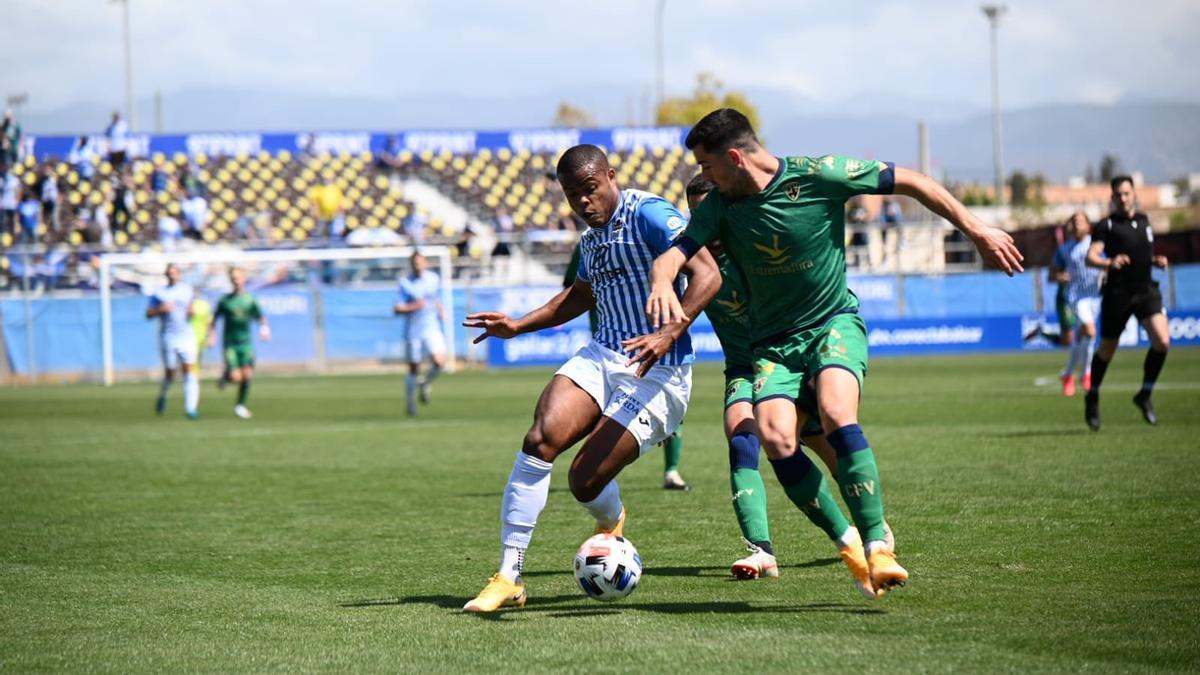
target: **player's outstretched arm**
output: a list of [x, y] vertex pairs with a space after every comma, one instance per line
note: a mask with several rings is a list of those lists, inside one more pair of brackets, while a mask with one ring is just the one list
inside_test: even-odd
[[469, 314], [462, 325], [469, 328], [481, 328], [485, 331], [472, 341], [477, 344], [490, 336], [505, 339], [511, 338], [521, 334], [561, 325], [581, 315], [594, 306], [594, 298], [589, 284], [577, 279], [571, 286], [562, 290], [542, 306], [517, 319], [508, 316], [499, 312], [484, 312]]
[[988, 226], [981, 222], [959, 201], [937, 182], [921, 173], [896, 166], [894, 193], [915, 198], [929, 210], [944, 218], [969, 237], [987, 262], [1003, 271], [1010, 276], [1017, 272], [1023, 272], [1023, 256], [1016, 247], [1011, 236], [999, 228]]
[[421, 299], [416, 299], [410, 302], [399, 302], [394, 305], [394, 314], [398, 315], [411, 313], [419, 310], [423, 308], [425, 301]]
[[652, 326], [657, 329], [664, 324], [688, 321], [688, 316], [675, 293], [673, 285], [674, 281], [688, 260], [684, 252], [676, 246], [672, 246], [656, 259], [652, 267], [650, 280], [651, 286], [646, 307], [646, 312]]
[[682, 269], [689, 282], [682, 299], [677, 302], [681, 305], [684, 316], [683, 320], [661, 325], [654, 333], [625, 340], [623, 344], [625, 351], [631, 355], [628, 365], [641, 362], [637, 372], [638, 377], [644, 376], [670, 349], [673, 344], [683, 335], [694, 320], [712, 300], [719, 291], [722, 281], [719, 269], [708, 250], [702, 248], [698, 253], [686, 262]]
[[1093, 241], [1089, 247], [1086, 257], [1086, 264], [1091, 267], [1098, 268], [1104, 270], [1119, 270], [1130, 262], [1128, 254], [1118, 254], [1112, 258], [1108, 258], [1104, 256], [1105, 241]]

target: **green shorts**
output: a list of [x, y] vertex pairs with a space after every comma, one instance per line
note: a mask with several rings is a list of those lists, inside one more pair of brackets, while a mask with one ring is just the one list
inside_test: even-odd
[[[1056, 294], [1056, 311], [1060, 328], [1060, 333], [1067, 333], [1073, 331], [1078, 325], [1078, 321], [1071, 303], [1067, 300], [1065, 292], [1060, 292]], [[1065, 288], [1065, 286], [1059, 286]]]
[[[748, 369], [733, 367], [725, 369], [725, 409], [739, 402], [754, 403], [753, 388], [753, 373]], [[806, 421], [801, 431], [801, 436], [823, 435], [819, 415], [815, 408], [801, 410], [806, 416]]]
[[253, 344], [246, 344], [244, 345], [233, 345], [225, 346], [224, 351], [225, 364], [227, 368], [232, 368], [253, 367], [255, 364], [255, 353]]
[[818, 410], [814, 387], [817, 374], [826, 368], [837, 367], [850, 371], [857, 379], [861, 388], [867, 371], [868, 357], [868, 345], [865, 323], [857, 313], [834, 314], [823, 326], [797, 333], [774, 343], [756, 346], [754, 354], [756, 360], [753, 392], [755, 404], [769, 399], [783, 397], [793, 400], [800, 410], [811, 413]]

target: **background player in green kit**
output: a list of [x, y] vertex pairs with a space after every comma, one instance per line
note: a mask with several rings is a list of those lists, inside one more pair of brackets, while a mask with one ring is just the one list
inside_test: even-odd
[[220, 299], [213, 315], [209, 329], [209, 346], [214, 345], [216, 321], [224, 319], [222, 341], [225, 370], [221, 380], [239, 384], [237, 403], [233, 411], [239, 418], [248, 419], [253, 416], [246, 406], [255, 360], [254, 344], [251, 329], [251, 322], [259, 323], [259, 337], [265, 341], [270, 339], [269, 325], [254, 296], [245, 291], [245, 272], [238, 268], [230, 268], [229, 277], [234, 290]]
[[[734, 562], [730, 571], [736, 578], [744, 580], [780, 576], [770, 537], [765, 486], [758, 468], [760, 443], [752, 405], [753, 358], [751, 353], [747, 295], [740, 272], [721, 248], [718, 241], [709, 244], [722, 274], [722, 285], [717, 295], [705, 310], [725, 354], [725, 400], [724, 427], [729, 449], [730, 479], [733, 507], [750, 555]], [[857, 530], [850, 525], [833, 499], [822, 474], [802, 452], [796, 452], [791, 457], [770, 460], [777, 477], [789, 497], [804, 514], [834, 542], [839, 554], [855, 578], [857, 587], [869, 599], [877, 596], [870, 582], [863, 546]], [[833, 472], [836, 467], [833, 450], [825, 440], [818, 419], [811, 415], [801, 432], [803, 442], [817, 452]], [[694, 210], [715, 187], [701, 176], [695, 176], [686, 187], [689, 209]]]
[[685, 261], [709, 241], [719, 238], [746, 283], [755, 373], [753, 388], [755, 417], [767, 455], [776, 460], [796, 455], [799, 432], [808, 415], [803, 411], [817, 409], [828, 441], [838, 453], [837, 482], [865, 544], [871, 584], [879, 595], [907, 581], [908, 575], [886, 543], [882, 490], [874, 455], [858, 422], [858, 404], [867, 365], [867, 335], [855, 295], [847, 287], [844, 241], [846, 201], [857, 194], [897, 194], [913, 197], [965, 233], [989, 263], [1010, 274], [1021, 270], [1021, 256], [1007, 233], [983, 224], [936, 182], [922, 174], [877, 161], [834, 156], [777, 158], [763, 148], [745, 116], [730, 108], [708, 114], [690, 131], [686, 141], [703, 173], [718, 189], [695, 210], [685, 233], [655, 261], [646, 311], [653, 325], [684, 320], [685, 316], [669, 284]]

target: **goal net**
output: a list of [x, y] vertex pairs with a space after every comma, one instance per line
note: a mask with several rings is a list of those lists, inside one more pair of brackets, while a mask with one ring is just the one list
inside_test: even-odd
[[[393, 315], [400, 279], [410, 272], [414, 248], [406, 247], [272, 250], [211, 249], [168, 253], [154, 252], [109, 254], [99, 258], [102, 383], [110, 386], [117, 378], [141, 378], [159, 370], [158, 320], [148, 321], [144, 315], [150, 295], [166, 284], [165, 269], [171, 262], [179, 267], [182, 281], [195, 289], [197, 317], [193, 326], [204, 326], [203, 314], [214, 309], [220, 297], [231, 290], [228, 272], [233, 266], [245, 271], [248, 291], [254, 294], [271, 327], [271, 340], [257, 343], [257, 366], [263, 370], [281, 372], [332, 372], [365, 371], [405, 360], [404, 318]], [[442, 327], [446, 340], [448, 364], [455, 364], [454, 295], [450, 250], [444, 246], [427, 246], [419, 248], [441, 280]], [[221, 360], [217, 349], [204, 350], [204, 334], [198, 335], [202, 370], [218, 370]]]

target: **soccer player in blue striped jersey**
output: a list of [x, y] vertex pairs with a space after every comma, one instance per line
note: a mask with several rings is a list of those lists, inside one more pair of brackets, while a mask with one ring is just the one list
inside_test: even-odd
[[1078, 333], [1070, 346], [1067, 363], [1060, 376], [1064, 395], [1072, 396], [1076, 393], [1075, 372], [1077, 366], [1083, 366], [1082, 386], [1085, 391], [1091, 388], [1091, 366], [1096, 340], [1096, 322], [1099, 314], [1102, 271], [1087, 264], [1087, 253], [1091, 243], [1091, 224], [1084, 212], [1076, 211], [1068, 223], [1068, 240], [1061, 245], [1056, 252], [1052, 265], [1053, 270], [1060, 273], [1065, 280], [1066, 300], [1076, 320]]
[[164, 373], [155, 407], [157, 414], [162, 415], [165, 411], [167, 394], [177, 370], [181, 371], [183, 379], [185, 413], [189, 419], [197, 419], [200, 390], [196, 372], [197, 342], [190, 320], [193, 314], [192, 305], [196, 293], [191, 285], [181, 282], [181, 272], [178, 266], [171, 262], [166, 269], [167, 285], [152, 293], [145, 315], [147, 319], [160, 319], [160, 351]]
[[[575, 282], [544, 305], [517, 319], [498, 312], [469, 314], [464, 326], [484, 329], [476, 344], [489, 336], [504, 339], [562, 324], [595, 307], [599, 319], [592, 339], [558, 370], [538, 399], [532, 424], [516, 457], [501, 504], [501, 566], [480, 594], [464, 606], [464, 612], [487, 612], [525, 605], [527, 594], [520, 572], [538, 516], [547, 502], [553, 461], [563, 452], [583, 440], [571, 465], [569, 480], [572, 495], [596, 519], [596, 532], [622, 536], [626, 516], [615, 478], [622, 468], [671, 434], [683, 418], [690, 395], [693, 354], [686, 321], [653, 329], [643, 310], [650, 294], [650, 272], [654, 259], [670, 248], [686, 224], [678, 211], [663, 198], [638, 190], [620, 190], [605, 152], [592, 144], [568, 148], [557, 164], [556, 173], [572, 210], [590, 226], [581, 239], [579, 268]], [[691, 259], [673, 285], [688, 317], [696, 317], [718, 291], [722, 279], [712, 256], [705, 252]]]

